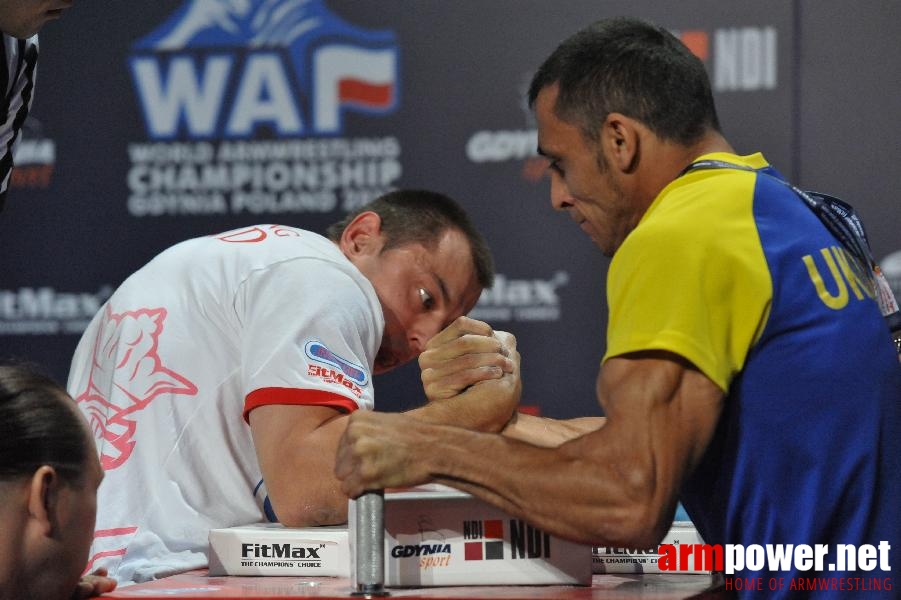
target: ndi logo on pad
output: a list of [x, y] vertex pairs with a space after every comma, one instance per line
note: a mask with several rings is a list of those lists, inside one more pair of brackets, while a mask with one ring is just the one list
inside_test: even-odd
[[463, 523], [464, 540], [479, 540], [477, 541], [466, 541], [464, 545], [464, 557], [465, 561], [476, 560], [495, 560], [504, 558], [503, 548], [504, 544], [503, 523], [500, 519], [484, 520], [468, 520]]
[[508, 538], [504, 534], [504, 522], [500, 519], [490, 519], [488, 520], [467, 520], [463, 522], [464, 560], [497, 560], [504, 559], [504, 543], [509, 540], [510, 559], [549, 559], [551, 555], [551, 542], [550, 535], [518, 519], [509, 519]]
[[305, 354], [312, 360], [338, 368], [346, 376], [361, 385], [366, 385], [368, 382], [368, 376], [366, 372], [362, 367], [351, 362], [339, 356], [326, 347], [323, 343], [317, 340], [310, 340], [305, 345]]

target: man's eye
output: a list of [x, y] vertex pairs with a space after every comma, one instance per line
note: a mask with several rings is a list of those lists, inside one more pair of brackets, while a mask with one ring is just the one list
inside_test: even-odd
[[563, 170], [558, 160], [554, 159], [549, 161], [548, 165], [548, 169], [562, 176], [563, 174]]
[[429, 309], [433, 308], [435, 303], [433, 298], [430, 293], [423, 288], [419, 288], [418, 291], [422, 304], [424, 308]]

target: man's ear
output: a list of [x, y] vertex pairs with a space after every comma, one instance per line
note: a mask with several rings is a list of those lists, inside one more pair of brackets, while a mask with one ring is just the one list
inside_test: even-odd
[[37, 524], [40, 532], [49, 537], [53, 533], [57, 523], [57, 513], [58, 508], [61, 482], [59, 475], [52, 466], [44, 465], [35, 471], [30, 481], [28, 504], [29, 517]]
[[637, 121], [620, 113], [613, 112], [608, 114], [602, 126], [601, 137], [601, 144], [608, 164], [619, 171], [628, 173], [633, 171], [637, 164], [639, 156], [641, 139]]
[[349, 258], [367, 254], [372, 255], [379, 253], [384, 245], [384, 240], [381, 233], [381, 218], [376, 212], [366, 211], [355, 217], [344, 230], [339, 241], [339, 245], [343, 252]]

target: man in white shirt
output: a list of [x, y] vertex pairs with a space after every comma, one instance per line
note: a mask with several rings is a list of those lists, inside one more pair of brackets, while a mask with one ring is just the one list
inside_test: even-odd
[[450, 339], [446, 371], [434, 369], [422, 374], [429, 403], [408, 413], [425, 421], [495, 431], [505, 426], [518, 402], [517, 358], [511, 337], [493, 335], [489, 325], [460, 317], [470, 310], [493, 277], [493, 264], [485, 243], [456, 202], [438, 193], [408, 190], [389, 193], [329, 229], [329, 239], [311, 232], [281, 225], [261, 225], [187, 241], [167, 249], [125, 281], [93, 319], [76, 349], [67, 387], [90, 422], [106, 476], [99, 492], [97, 525], [89, 567], [104, 566], [125, 585], [206, 565], [208, 529], [275, 519], [292, 527], [344, 522], [348, 502], [333, 474], [335, 450], [350, 412], [374, 409], [372, 376], [415, 359], [437, 333], [443, 348]]

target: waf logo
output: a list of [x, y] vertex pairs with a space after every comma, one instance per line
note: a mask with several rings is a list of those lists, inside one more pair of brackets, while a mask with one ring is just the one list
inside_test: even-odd
[[311, 340], [306, 343], [304, 348], [307, 356], [312, 360], [332, 366], [338, 369], [347, 377], [361, 385], [366, 385], [368, 382], [368, 376], [366, 371], [360, 366], [353, 363], [339, 356], [330, 350], [322, 343], [317, 340]]
[[135, 438], [137, 425], [134, 418], [158, 396], [179, 394], [192, 396], [197, 394], [197, 387], [189, 380], [164, 365], [158, 353], [158, 341], [164, 330], [167, 313], [165, 308], [148, 308], [116, 314], [107, 306], [104, 320], [99, 329], [95, 341], [87, 388], [76, 397], [76, 401], [89, 422], [101, 454], [100, 459], [104, 471], [121, 467], [129, 458], [136, 444]]
[[196, 139], [223, 138], [250, 138], [262, 131], [273, 137], [296, 137], [335, 135], [342, 133], [344, 113], [351, 111], [375, 114], [390, 114], [398, 106], [398, 49], [393, 31], [368, 31], [348, 23], [329, 11], [321, 0], [189, 0], [161, 26], [135, 44], [129, 66], [150, 138], [166, 141], [180, 136]]
[[[504, 524], [501, 519], [493, 520], [468, 520], [463, 522], [463, 534], [464, 540], [473, 540], [464, 543], [464, 560], [491, 560], [504, 558], [504, 544], [506, 539], [504, 535]], [[550, 535], [518, 519], [509, 519], [508, 524], [509, 532], [510, 558], [515, 559], [534, 559], [538, 558], [545, 559], [550, 558], [551, 552]]]
[[320, 0], [186, 0], [180, 9], [154, 31], [135, 43], [128, 63], [149, 139], [127, 145], [131, 165], [126, 176], [128, 212], [134, 217], [237, 215], [271, 215], [352, 211], [395, 187], [402, 173], [400, 142], [394, 136], [342, 137], [361, 123], [395, 112], [399, 102], [398, 49], [393, 31], [367, 31], [350, 24], [330, 12]]

